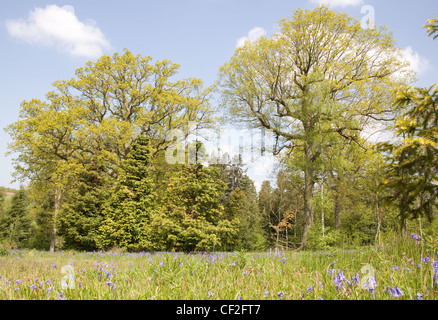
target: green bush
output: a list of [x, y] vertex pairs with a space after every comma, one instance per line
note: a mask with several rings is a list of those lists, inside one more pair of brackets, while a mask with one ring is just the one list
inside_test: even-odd
[[336, 230], [332, 230], [327, 226], [324, 231], [324, 236], [322, 236], [322, 229], [321, 225], [315, 224], [309, 229], [307, 241], [307, 248], [311, 250], [331, 250], [337, 246], [340, 245], [342, 237], [340, 232]]

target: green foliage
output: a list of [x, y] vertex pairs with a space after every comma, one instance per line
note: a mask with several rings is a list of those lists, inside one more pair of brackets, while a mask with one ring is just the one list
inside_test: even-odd
[[110, 181], [105, 172], [103, 162], [97, 159], [84, 167], [83, 173], [79, 174], [76, 188], [71, 192], [65, 201], [59, 218], [60, 226], [60, 231], [63, 236], [64, 243], [63, 246], [65, 249], [70, 248], [78, 250], [83, 250], [92, 251], [98, 248], [96, 242], [97, 231], [103, 222], [103, 210], [110, 196]]
[[239, 188], [236, 188], [230, 195], [225, 205], [225, 215], [228, 220], [232, 220], [237, 219], [239, 227], [238, 238], [236, 239], [235, 246], [249, 251], [265, 250], [266, 246], [265, 236], [261, 224], [261, 217], [256, 199], [247, 194]]
[[217, 168], [211, 167], [204, 167], [198, 163], [191, 165], [182, 165], [180, 170], [176, 172], [170, 179], [166, 192], [162, 200], [163, 209], [166, 216], [171, 222], [171, 234], [165, 237], [164, 242], [174, 244], [173, 248], [166, 248], [171, 249], [187, 251], [212, 250], [216, 250], [220, 249], [234, 237], [236, 233], [234, 226], [235, 222], [222, 219], [224, 213], [224, 209], [220, 200], [225, 190], [226, 186], [224, 182], [219, 179], [219, 172]]
[[28, 211], [29, 201], [28, 197], [24, 188], [20, 188], [20, 190], [12, 197], [11, 201], [11, 205], [8, 211], [4, 213], [0, 221], [0, 235], [5, 241], [11, 245], [18, 247], [25, 247], [27, 243], [26, 243], [29, 237], [30, 229], [30, 222], [28, 217], [29, 209]]
[[[438, 178], [437, 166], [438, 162], [438, 118], [436, 109], [438, 102], [438, 87], [432, 86], [428, 88], [422, 88], [402, 87], [398, 89], [397, 94], [396, 106], [406, 111], [400, 115], [394, 127], [394, 132], [398, 139], [395, 143], [380, 143], [379, 148], [386, 154], [387, 165], [383, 187], [391, 192], [387, 199], [398, 204], [400, 221], [402, 228], [405, 224], [406, 219], [424, 216], [431, 220], [435, 209], [437, 208], [438, 190], [437, 184]], [[428, 30], [431, 36], [436, 30], [436, 21], [429, 21]]]
[[[403, 65], [397, 57], [400, 53], [390, 33], [383, 29], [375, 30], [362, 28], [359, 21], [345, 14], [332, 11], [326, 6], [320, 6], [313, 10], [295, 10], [292, 17], [283, 19], [279, 23], [281, 30], [270, 39], [261, 36], [257, 41], [247, 43], [236, 51], [228, 63], [220, 68], [220, 77], [224, 107], [228, 107], [230, 119], [257, 127], [272, 130], [276, 137], [276, 145], [279, 150], [283, 149], [290, 158], [296, 160], [296, 166], [303, 172], [304, 178], [303, 196], [304, 212], [302, 239], [302, 246], [305, 246], [307, 233], [314, 220], [314, 212], [311, 204], [318, 171], [325, 159], [321, 156], [323, 151], [338, 143], [360, 142], [359, 136], [364, 127], [373, 122], [376, 118], [385, 119], [392, 115], [394, 108], [388, 101], [392, 100], [389, 89], [400, 84], [395, 74], [402, 71]], [[409, 81], [411, 75], [404, 73], [401, 81]]]
[[322, 233], [322, 229], [321, 224], [315, 222], [309, 230], [308, 245], [307, 249], [312, 250], [332, 250], [341, 244], [342, 237], [340, 231], [332, 230], [328, 227], [324, 228], [324, 236]]
[[149, 223], [155, 207], [155, 197], [153, 191], [152, 180], [150, 176], [150, 148], [149, 139], [141, 135], [136, 140], [126, 159], [122, 164], [122, 170], [116, 184], [112, 191], [112, 195], [108, 203], [103, 211], [103, 218], [96, 239], [97, 245], [101, 248], [109, 248], [114, 247], [125, 248], [130, 251], [151, 250], [151, 244], [148, 239]]

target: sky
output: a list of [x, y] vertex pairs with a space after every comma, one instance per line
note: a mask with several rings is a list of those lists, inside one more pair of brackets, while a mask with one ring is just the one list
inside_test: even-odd
[[[438, 43], [428, 36], [423, 26], [427, 20], [438, 16], [438, 1], [428, 0], [407, 1], [403, 0], [225, 0], [175, 0], [149, 1], [127, 0], [122, 1], [108, 0], [79, 0], [59, 1], [1, 0], [0, 8], [0, 186], [18, 188], [20, 182], [12, 182], [13, 156], [6, 156], [7, 146], [12, 140], [3, 128], [17, 121], [21, 102], [34, 98], [44, 100], [46, 93], [53, 90], [52, 83], [58, 80], [65, 80], [74, 77], [76, 69], [84, 66], [87, 61], [95, 61], [102, 55], [108, 55], [128, 49], [133, 53], [151, 57], [155, 60], [168, 59], [181, 65], [178, 77], [185, 78], [193, 77], [200, 78], [207, 87], [216, 81], [219, 68], [229, 60], [238, 46], [246, 40], [253, 40], [262, 35], [269, 36], [278, 31], [277, 22], [283, 18], [290, 17], [295, 9], [313, 9], [324, 2], [335, 10], [344, 12], [361, 20], [373, 14], [376, 27], [385, 26], [390, 31], [417, 75], [417, 87], [430, 86], [438, 82], [438, 62], [436, 58]], [[257, 169], [252, 173], [257, 175]]]

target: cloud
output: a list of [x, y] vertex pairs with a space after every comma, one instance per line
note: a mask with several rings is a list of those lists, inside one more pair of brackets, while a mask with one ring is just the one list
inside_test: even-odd
[[99, 28], [96, 27], [94, 21], [90, 20], [83, 22], [78, 19], [72, 6], [68, 5], [61, 7], [54, 5], [48, 5], [44, 8], [36, 8], [28, 14], [27, 19], [11, 19], [6, 21], [6, 27], [10, 35], [27, 43], [32, 44], [57, 47], [61, 52], [66, 52], [73, 56], [79, 56], [89, 58], [97, 58], [103, 54], [103, 50], [109, 48], [109, 42]]
[[249, 31], [247, 36], [242, 37], [237, 40], [237, 44], [236, 47], [240, 47], [244, 45], [246, 41], [250, 41], [252, 42], [256, 40], [260, 37], [266, 35], [266, 30], [263, 28], [259, 27], [255, 27]]
[[403, 50], [402, 51], [404, 58], [405, 59], [409, 62], [410, 66], [410, 68], [418, 74], [422, 74], [428, 70], [432, 67], [430, 62], [425, 58], [421, 56], [417, 51], [416, 53], [410, 45]]
[[309, 0], [313, 3], [315, 3], [319, 5], [325, 4], [329, 6], [333, 7], [340, 6], [338, 7], [356, 6], [361, 5], [363, 2], [363, 0]]

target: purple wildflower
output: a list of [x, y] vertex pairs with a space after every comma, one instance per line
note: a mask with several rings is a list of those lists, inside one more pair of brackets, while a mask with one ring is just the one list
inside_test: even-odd
[[430, 260], [429, 255], [427, 255], [426, 258], [424, 258], [422, 259], [425, 264], [427, 264]]
[[281, 290], [280, 293], [279, 291], [277, 295], [279, 299], [282, 299], [284, 294]]
[[418, 241], [422, 238], [414, 233], [413, 234], [412, 232], [411, 239], [415, 239], [417, 242], [418, 243], [420, 242]]
[[208, 295], [211, 297], [213, 297], [214, 293], [210, 291], [208, 291]]
[[401, 297], [404, 293], [401, 289], [396, 286], [397, 287], [391, 288], [388, 290], [391, 295], [396, 298]]
[[353, 281], [355, 285], [357, 285], [359, 281], [359, 273], [355, 273], [357, 274], [352, 278], [352, 283]]
[[112, 290], [116, 290], [116, 284], [110, 281], [106, 282], [106, 284], [110, 287], [112, 287]]
[[336, 284], [336, 290], [337, 290], [341, 287], [344, 280], [346, 279], [344, 275], [343, 276], [343, 271], [340, 269], [335, 277], [333, 281], [334, 284]]
[[419, 293], [417, 293], [416, 296], [417, 296], [417, 300], [421, 300], [423, 297], [423, 295]]
[[31, 285], [30, 288], [31, 290], [35, 290], [37, 287], [35, 285]]
[[373, 296], [375, 293], [375, 287], [377, 287], [377, 283], [375, 277], [373, 276], [369, 278], [369, 280], [363, 283], [364, 288], [370, 292]]

